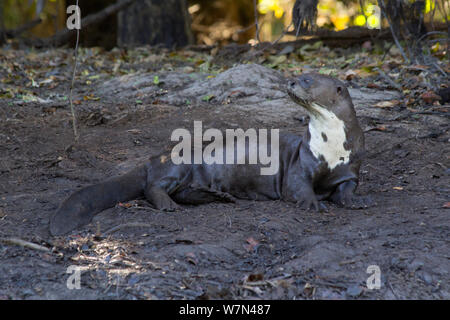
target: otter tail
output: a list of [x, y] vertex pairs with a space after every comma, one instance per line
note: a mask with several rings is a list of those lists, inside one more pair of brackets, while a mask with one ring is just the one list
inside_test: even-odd
[[144, 166], [140, 166], [126, 174], [116, 177], [111, 178], [103, 182], [83, 188], [77, 191], [64, 200], [50, 220], [50, 232], [53, 236], [65, 234], [90, 222], [93, 217], [98, 213], [117, 204], [119, 202], [128, 201], [137, 198], [143, 194], [146, 183], [147, 174]]

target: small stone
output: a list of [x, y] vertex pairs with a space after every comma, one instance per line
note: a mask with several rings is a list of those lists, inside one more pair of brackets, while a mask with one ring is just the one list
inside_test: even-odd
[[416, 272], [416, 271], [421, 269], [424, 265], [424, 263], [422, 261], [415, 259], [407, 266], [409, 272]]
[[347, 288], [346, 292], [347, 296], [353, 297], [357, 298], [356, 297], [360, 296], [363, 291], [362, 287], [355, 285], [357, 286], [352, 286]]
[[187, 66], [183, 68], [183, 72], [186, 73], [191, 73], [195, 71], [195, 70], [194, 68], [190, 66]]
[[422, 271], [419, 273], [418, 274], [419, 278], [423, 280], [427, 285], [431, 285], [433, 282], [432, 276], [429, 273]]
[[132, 286], [138, 283], [139, 281], [139, 277], [134, 275], [130, 277], [127, 283], [128, 283], [129, 286]]

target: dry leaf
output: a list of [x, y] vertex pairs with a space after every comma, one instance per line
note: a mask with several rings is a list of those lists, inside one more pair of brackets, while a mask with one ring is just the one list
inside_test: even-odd
[[256, 240], [252, 237], [250, 237], [246, 240], [248, 244], [244, 245], [244, 248], [248, 251], [250, 252], [255, 250], [255, 248], [259, 245], [259, 241]]
[[380, 89], [380, 86], [374, 83], [368, 83], [367, 86], [367, 88]]
[[421, 95], [422, 100], [426, 103], [428, 104], [432, 104], [433, 102], [438, 101], [442, 98], [436, 94], [432, 91], [427, 91]]
[[132, 203], [123, 203], [119, 202], [118, 206], [126, 208], [128, 208], [132, 207]]
[[374, 105], [375, 107], [382, 108], [390, 108], [395, 106], [399, 104], [399, 101], [397, 100], [392, 100], [388, 101], [381, 101]]
[[351, 80], [358, 74], [353, 70], [348, 70], [345, 74], [345, 80]]

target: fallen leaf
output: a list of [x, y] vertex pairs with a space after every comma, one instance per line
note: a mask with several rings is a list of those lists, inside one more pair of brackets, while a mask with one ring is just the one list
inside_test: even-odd
[[427, 91], [421, 95], [421, 99], [426, 103], [428, 104], [432, 104], [433, 102], [438, 101], [442, 98], [441, 97], [432, 91]]
[[123, 203], [119, 202], [118, 205], [119, 206], [121, 207], [128, 208], [132, 207], [132, 203]]
[[353, 70], [348, 70], [345, 74], [345, 80], [351, 80], [358, 74]]
[[214, 97], [214, 95], [206, 95], [202, 97], [202, 101], [208, 102], [212, 100]]
[[375, 131], [379, 131], [383, 132], [388, 130], [387, 129], [384, 125], [378, 125], [380, 126], [370, 127], [366, 128], [364, 132]]
[[126, 131], [133, 134], [140, 134], [141, 132], [141, 130], [137, 129], [130, 129]]
[[371, 41], [366, 41], [362, 44], [362, 48], [367, 50], [371, 50], [372, 49], [372, 45]]
[[39, 82], [39, 86], [41, 85], [48, 84], [54, 81], [53, 80], [52, 78], [48, 78], [48, 79], [43, 80]]
[[380, 89], [380, 86], [374, 83], [369, 83], [368, 85], [367, 83], [367, 88], [369, 88]]
[[248, 276], [246, 280], [247, 282], [251, 282], [262, 281], [264, 277], [263, 274], [252, 274], [248, 275]]
[[100, 99], [100, 97], [96, 97], [92, 94], [85, 96], [82, 98], [86, 101], [90, 100], [95, 101], [101, 100]]
[[429, 68], [427, 66], [423, 65], [412, 65], [410, 66], [406, 66], [407, 71], [408, 70], [417, 71], [425, 71]]
[[285, 55], [281, 55], [277, 56], [270, 56], [269, 59], [268, 59], [271, 64], [272, 67], [275, 67], [287, 61], [287, 56]]
[[256, 240], [252, 237], [250, 237], [246, 240], [248, 244], [244, 245], [244, 248], [248, 251], [250, 252], [255, 250], [258, 245], [259, 245], [259, 241]]
[[397, 100], [392, 100], [388, 101], [381, 101], [374, 105], [374, 107], [383, 108], [390, 108], [395, 106], [399, 104], [399, 101]]
[[188, 252], [187, 254], [186, 252], [186, 258], [188, 262], [194, 265], [197, 265], [197, 259], [196, 255], [192, 252]]
[[303, 290], [304, 294], [309, 297], [311, 297], [315, 292], [315, 287], [309, 283], [307, 282], [304, 287]]

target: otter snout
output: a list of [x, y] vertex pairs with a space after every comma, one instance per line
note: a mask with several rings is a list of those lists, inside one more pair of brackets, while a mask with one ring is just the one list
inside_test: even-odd
[[307, 107], [309, 99], [309, 88], [312, 86], [313, 78], [307, 75], [301, 75], [301, 76], [289, 79], [287, 83], [287, 92], [293, 101], [302, 106]]

